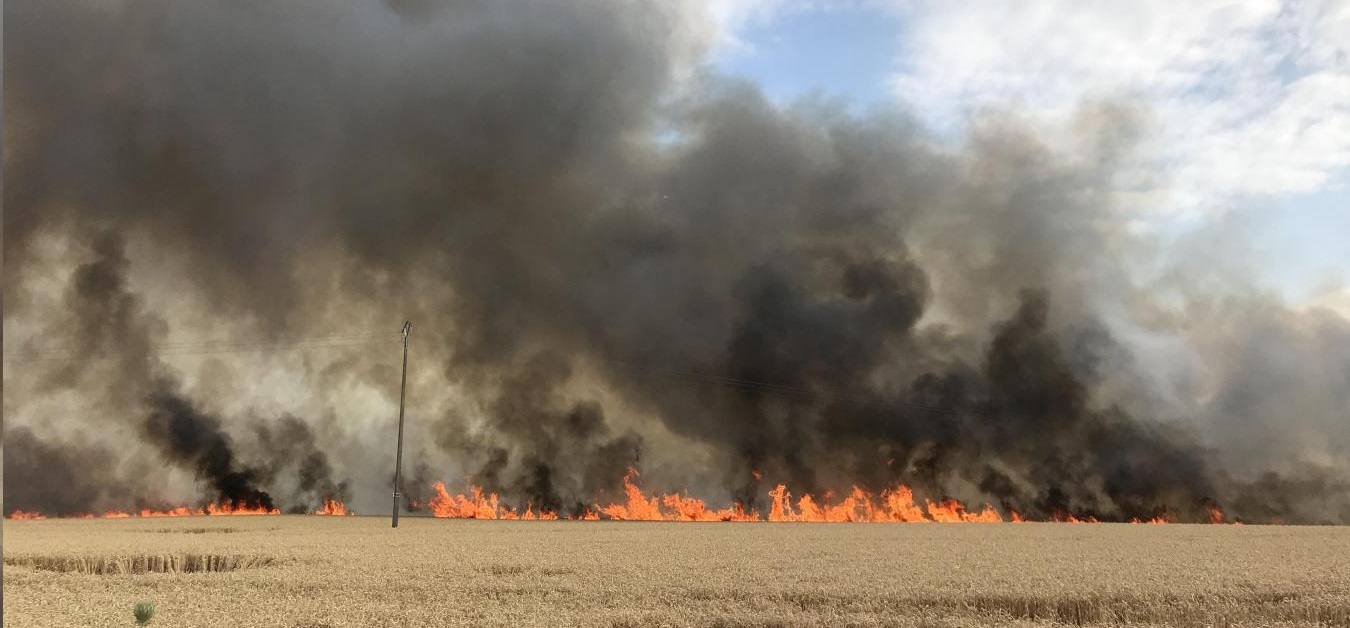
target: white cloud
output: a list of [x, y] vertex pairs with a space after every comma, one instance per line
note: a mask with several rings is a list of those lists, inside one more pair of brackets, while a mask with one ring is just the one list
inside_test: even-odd
[[759, 21], [769, 20], [783, 10], [787, 4], [787, 0], [705, 0], [704, 9], [714, 26], [716, 33], [716, 48], [722, 51], [747, 51], [750, 47], [737, 35], [749, 25]]
[[708, 10], [713, 20], [725, 31], [734, 32], [753, 20], [758, 19], [764, 19], [774, 14], [784, 6], [786, 0], [708, 0]]
[[898, 95], [940, 128], [959, 130], [966, 113], [986, 105], [1013, 106], [1049, 128], [1067, 128], [1078, 105], [1088, 99], [1135, 98], [1149, 105], [1154, 123], [1142, 147], [1148, 163], [1168, 180], [1167, 196], [1145, 195], [1159, 211], [1209, 211], [1238, 198], [1317, 190], [1350, 164], [1350, 0], [1249, 0], [1244, 2], [1152, 0], [1113, 2], [1101, 0], [1045, 0], [1022, 3], [994, 3], [965, 0], [896, 0], [894, 6], [908, 26], [900, 59], [903, 70], [892, 82]]
[[1337, 289], [1329, 289], [1322, 294], [1313, 298], [1308, 305], [1308, 309], [1324, 309], [1338, 314], [1350, 321], [1350, 286], [1343, 286]]

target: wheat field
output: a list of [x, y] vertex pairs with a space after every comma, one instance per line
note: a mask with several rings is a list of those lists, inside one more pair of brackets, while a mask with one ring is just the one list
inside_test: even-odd
[[4, 521], [4, 625], [17, 627], [134, 626], [131, 609], [139, 600], [158, 603], [152, 627], [602, 626], [712, 626], [723, 627], [1068, 625], [1297, 626], [1350, 626], [1350, 528], [1096, 524], [845, 524], [542, 522], [404, 519], [397, 531], [377, 517], [262, 516], [155, 519]]

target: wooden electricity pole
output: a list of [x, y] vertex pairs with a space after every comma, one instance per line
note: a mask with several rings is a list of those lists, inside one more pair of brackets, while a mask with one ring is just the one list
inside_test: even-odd
[[394, 478], [393, 493], [392, 527], [397, 529], [399, 514], [401, 491], [401, 463], [404, 426], [404, 401], [406, 390], [406, 380], [408, 345], [411, 328], [411, 323], [406, 321], [402, 331], [403, 345], [403, 361], [399, 408], [398, 427], [398, 436], [396, 454], [396, 465]]

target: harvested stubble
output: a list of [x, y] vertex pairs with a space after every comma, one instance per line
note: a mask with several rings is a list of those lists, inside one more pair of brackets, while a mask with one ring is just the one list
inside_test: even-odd
[[[156, 599], [159, 623], [184, 627], [317, 626], [721, 626], [730, 627], [1058, 625], [1121, 626], [1350, 626], [1350, 528], [1032, 524], [950, 525], [832, 524], [717, 524], [471, 521], [407, 518], [396, 531], [382, 518], [262, 517], [230, 522], [234, 534], [143, 534], [165, 528], [165, 521], [103, 520], [5, 521], [5, 624], [28, 626], [124, 626], [127, 600]], [[187, 555], [244, 557], [273, 562], [256, 569], [167, 573], [84, 569], [45, 571], [23, 560]], [[215, 522], [195, 519], [169, 522], [168, 528], [202, 528]]]
[[9, 567], [30, 567], [36, 570], [86, 574], [107, 575], [158, 573], [207, 573], [224, 572], [268, 566], [277, 560], [269, 556], [226, 555], [186, 553], [165, 555], [104, 556], [6, 556], [3, 563]]
[[146, 530], [146, 532], [176, 534], [195, 534], [218, 533], [232, 533], [240, 531], [236, 528], [224, 527], [200, 527], [196, 528], [162, 528], [155, 530]]

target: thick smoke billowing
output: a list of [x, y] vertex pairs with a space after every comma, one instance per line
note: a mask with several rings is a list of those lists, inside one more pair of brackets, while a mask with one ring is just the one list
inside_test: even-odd
[[[906, 482], [925, 495], [996, 503], [1036, 517], [1067, 513], [1117, 520], [1168, 513], [1199, 521], [1215, 501], [1236, 517], [1349, 522], [1350, 322], [1327, 313], [1295, 311], [1247, 286], [1192, 282], [1186, 263], [1158, 284], [1131, 271], [1144, 251], [1117, 202], [1116, 165], [1145, 128], [1128, 105], [1085, 106], [1076, 147], [1052, 149], [997, 112], [978, 117], [961, 146], [943, 145], [898, 108], [861, 114], [816, 98], [783, 107], [703, 66], [713, 36], [698, 2], [185, 2], [181, 0], [71, 4], [23, 0], [7, 7], [12, 27], [5, 57], [6, 344], [36, 350], [59, 329], [77, 360], [6, 364], [6, 475], [40, 478], [48, 465], [68, 473], [75, 432], [97, 433], [114, 456], [158, 456], [194, 479], [198, 497], [306, 508], [332, 496], [374, 506], [388, 497], [398, 373], [395, 348], [288, 355], [210, 357], [190, 363], [154, 355], [167, 338], [318, 336], [415, 324], [409, 404], [412, 496], [425, 496], [432, 480], [472, 481], [518, 502], [572, 512], [613, 491], [630, 466], [651, 486], [762, 506], [768, 482], [785, 482], [794, 493]], [[95, 509], [119, 497], [89, 480], [6, 494], [6, 509]], [[58, 403], [67, 429], [41, 436], [23, 430], [45, 421]]]
[[[71, 515], [89, 512], [90, 506], [109, 499], [111, 493], [123, 492], [126, 488], [110, 481], [108, 471], [115, 468], [115, 459], [112, 452], [99, 448], [67, 441], [58, 446], [41, 440], [26, 426], [6, 428], [4, 461], [5, 495], [6, 503], [21, 505], [8, 510], [32, 508], [41, 505], [45, 512], [54, 515]], [[51, 491], [52, 487], [60, 487], [60, 491]]]
[[347, 482], [333, 479], [334, 472], [326, 454], [318, 448], [315, 435], [307, 423], [293, 416], [284, 416], [275, 422], [259, 421], [253, 427], [264, 459], [270, 461], [262, 473], [269, 485], [276, 485], [289, 478], [293, 480], [294, 488], [289, 503], [293, 504], [291, 510], [303, 512], [305, 505], [322, 503], [326, 500], [347, 501], [350, 497]]
[[146, 440], [159, 447], [166, 459], [186, 466], [208, 482], [212, 490], [224, 503], [252, 508], [264, 508], [270, 510], [275, 507], [270, 495], [256, 488], [259, 478], [259, 471], [239, 466], [229, 439], [222, 430], [221, 420], [217, 417], [201, 413], [187, 400], [168, 390], [169, 385], [153, 393], [149, 401], [150, 412], [143, 427]]

